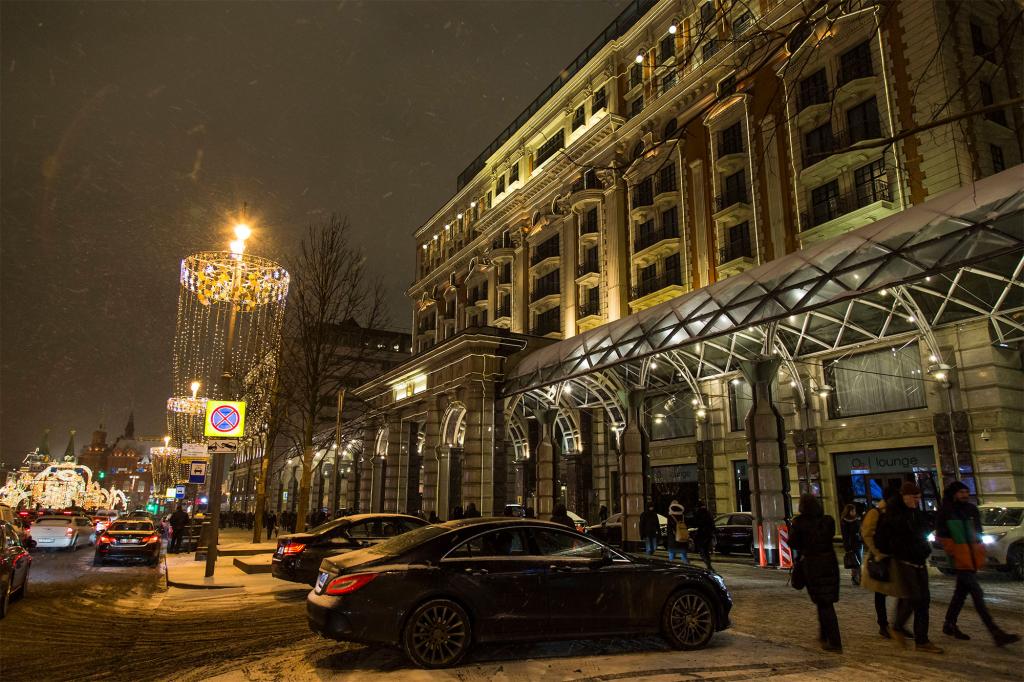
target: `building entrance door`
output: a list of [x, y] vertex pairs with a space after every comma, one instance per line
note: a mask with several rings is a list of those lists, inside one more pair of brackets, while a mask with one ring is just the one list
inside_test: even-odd
[[922, 505], [925, 510], [932, 511], [937, 510], [941, 502], [941, 495], [934, 451], [932, 447], [919, 447], [844, 453], [837, 453], [833, 457], [836, 470], [837, 496], [840, 511], [845, 504], [854, 503], [863, 510], [876, 505], [889, 491], [900, 486], [905, 481], [914, 481], [922, 489]]

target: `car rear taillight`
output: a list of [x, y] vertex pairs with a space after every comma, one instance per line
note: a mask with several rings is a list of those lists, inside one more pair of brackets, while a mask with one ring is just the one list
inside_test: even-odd
[[151, 535], [144, 537], [143, 540], [144, 543], [148, 543], [159, 542], [160, 538], [159, 534], [151, 534]]
[[106, 535], [101, 535], [97, 541], [101, 544], [110, 544], [114, 542], [114, 538], [110, 536]]
[[68, 537], [72, 537], [74, 534], [74, 529], [70, 527], [66, 529], [65, 534]]
[[295, 555], [300, 553], [304, 551], [306, 545], [302, 543], [290, 543], [283, 546], [283, 555]]
[[323, 592], [329, 595], [337, 596], [351, 593], [361, 588], [376, 578], [380, 574], [374, 573], [363, 573], [343, 576], [333, 579], [327, 586]]

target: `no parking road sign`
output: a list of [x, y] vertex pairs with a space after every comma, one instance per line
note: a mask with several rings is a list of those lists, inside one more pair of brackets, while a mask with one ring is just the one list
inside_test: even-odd
[[204, 433], [206, 437], [223, 438], [238, 438], [242, 437], [244, 429], [245, 402], [237, 401], [217, 401], [209, 400], [207, 404]]

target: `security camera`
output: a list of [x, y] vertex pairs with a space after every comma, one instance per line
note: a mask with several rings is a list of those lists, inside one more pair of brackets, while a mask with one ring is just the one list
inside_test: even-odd
[[990, 440], [991, 436], [990, 432], [986, 429], [983, 429], [983, 430], [980, 435], [981, 439], [986, 442]]

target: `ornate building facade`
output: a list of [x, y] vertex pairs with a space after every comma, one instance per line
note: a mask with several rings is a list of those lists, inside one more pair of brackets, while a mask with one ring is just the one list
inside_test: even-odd
[[[757, 463], [749, 421], [758, 379], [740, 365], [743, 359], [776, 357], [781, 365], [765, 385], [781, 421], [773, 482], [782, 499], [806, 489], [820, 495], [832, 515], [846, 502], [873, 503], [893, 483], [912, 477], [924, 486], [929, 507], [936, 503], [944, 480], [963, 477], [986, 500], [1024, 496], [1020, 254], [1012, 249], [979, 286], [1003, 288], [977, 299], [948, 259], [887, 271], [900, 285], [888, 289], [850, 279], [840, 296], [801, 292], [799, 300], [785, 301], [756, 284], [775, 263], [823, 277], [859, 247], [841, 240], [872, 225], [887, 226], [993, 174], [1020, 184], [1023, 110], [1005, 103], [1021, 96], [1022, 50], [1012, 35], [1019, 9], [1009, 2], [889, 3], [855, 0], [803, 3], [784, 0], [635, 1], [459, 175], [456, 193], [415, 232], [416, 272], [411, 288], [414, 358], [354, 391], [374, 408], [362, 441], [361, 475], [347, 495], [364, 509], [437, 512], [442, 518], [472, 501], [485, 513], [501, 514], [506, 503], [525, 503], [547, 514], [558, 499], [591, 520], [602, 505], [634, 515], [642, 499], [704, 501], [719, 511], [750, 510]], [[724, 312], [712, 326], [676, 328], [670, 352], [656, 333], [660, 311], [694, 315], [711, 304]], [[730, 280], [753, 287], [746, 307], [724, 313]], [[818, 308], [854, 297], [844, 317]], [[779, 308], [766, 324], [747, 324], [769, 306]], [[562, 370], [569, 359], [586, 356], [588, 364]], [[637, 343], [619, 352], [630, 333]]]

